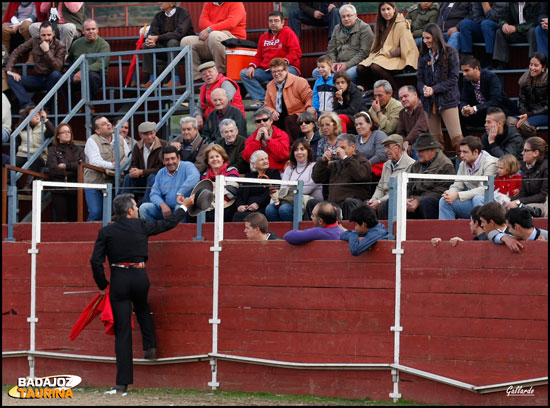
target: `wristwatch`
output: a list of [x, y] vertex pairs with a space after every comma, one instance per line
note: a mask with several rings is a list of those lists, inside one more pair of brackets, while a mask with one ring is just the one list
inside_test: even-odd
[[522, 205], [521, 201], [518, 199], [516, 200], [515, 201], [516, 205], [518, 205], [518, 207]]
[[211, 27], [208, 27], [206, 28], [209, 33], [211, 33], [213, 31]]

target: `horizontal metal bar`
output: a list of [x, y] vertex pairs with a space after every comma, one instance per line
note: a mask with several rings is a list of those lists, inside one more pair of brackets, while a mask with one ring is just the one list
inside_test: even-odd
[[297, 186], [298, 185], [298, 181], [285, 180], [267, 179], [244, 178], [240, 178], [231, 179], [232, 182], [235, 181], [239, 183], [262, 184], [273, 184], [286, 185], [290, 186], [293, 185]]
[[253, 364], [264, 365], [287, 368], [302, 369], [314, 369], [337, 370], [390, 370], [392, 365], [383, 363], [335, 363], [302, 363], [273, 360], [231, 355], [225, 354], [209, 353], [210, 357], [222, 360], [242, 362]]
[[[65, 353], [52, 352], [36, 351], [22, 350], [20, 351], [12, 351], [2, 352], [2, 358], [28, 357], [29, 356], [47, 358], [76, 361], [98, 362], [111, 363], [116, 363], [116, 357], [100, 356], [85, 355]], [[159, 365], [183, 363], [189, 362], [206, 361], [211, 360], [208, 354], [204, 354], [200, 355], [161, 358], [153, 360], [148, 360], [140, 358], [134, 358], [133, 360], [134, 364], [143, 365]]]
[[488, 176], [464, 176], [456, 175], [434, 174], [426, 174], [410, 173], [406, 173], [409, 179], [430, 179], [449, 180], [472, 181], [488, 181]]
[[95, 184], [87, 183], [65, 182], [41, 181], [43, 182], [41, 182], [44, 187], [66, 187], [79, 188], [100, 189], [107, 189], [107, 184]]
[[482, 386], [474, 387], [475, 391], [481, 394], [503, 391], [508, 389], [509, 387], [522, 386], [536, 386], [548, 384], [548, 377], [541, 377], [537, 378], [523, 380], [511, 382]]
[[471, 384], [466, 383], [446, 377], [438, 375], [428, 372], [421, 370], [416, 369], [398, 364], [391, 364], [391, 367], [400, 371], [411, 374], [438, 382], [442, 383], [470, 391], [475, 392], [475, 386]]

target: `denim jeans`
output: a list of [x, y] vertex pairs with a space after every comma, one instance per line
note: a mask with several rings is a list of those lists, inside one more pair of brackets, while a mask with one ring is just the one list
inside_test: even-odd
[[[347, 69], [346, 71], [349, 75], [353, 83], [357, 84], [358, 75], [357, 74], [357, 66], [353, 66], [353, 67]], [[322, 76], [319, 72], [318, 68], [316, 68], [312, 71], [312, 75], [315, 80], [316, 80]]]
[[485, 199], [484, 195], [475, 195], [471, 200], [461, 201], [458, 197], [452, 204], [448, 204], [442, 197], [439, 201], [439, 219], [448, 220], [453, 220], [457, 217], [461, 219], [469, 219], [471, 210], [476, 206], [480, 206], [484, 204]]
[[130, 193], [135, 194], [143, 194], [142, 202], [145, 203], [150, 201], [149, 196], [153, 185], [155, 180], [156, 174], [152, 173], [147, 178], [143, 177], [136, 178], [132, 178], [127, 174], [124, 179], [120, 194]]
[[269, 204], [266, 208], [265, 212], [266, 218], [270, 221], [274, 222], [279, 221], [293, 221], [293, 205], [289, 204], [281, 204], [279, 208], [276, 207], [275, 204]]
[[536, 37], [537, 51], [545, 54], [548, 60], [548, 30], [544, 30], [540, 25], [536, 27], [535, 33]]
[[[251, 99], [264, 101], [265, 99], [266, 92], [262, 84], [271, 81], [273, 78], [271, 72], [263, 70], [262, 68], [256, 68], [254, 74], [253, 78], [249, 78], [246, 75], [247, 68], [240, 71], [240, 76], [246, 89], [250, 95]], [[294, 66], [289, 66], [288, 69], [289, 72], [295, 75], [299, 75], [297, 70]]]
[[288, 25], [296, 34], [299, 38], [301, 35], [301, 24], [312, 26], [328, 27], [328, 38], [331, 38], [334, 27], [340, 23], [340, 19], [339, 8], [334, 7], [330, 13], [324, 15], [321, 19], [317, 19], [305, 13], [298, 8], [292, 10], [289, 15]]
[[[141, 218], [148, 221], [163, 220], [164, 218], [161, 208], [155, 204], [149, 202], [145, 203], [145, 201], [139, 208], [139, 214]], [[188, 216], [186, 215], [181, 222], [185, 222]], [[172, 210], [174, 211], [177, 209], [175, 208]]]
[[87, 221], [102, 221], [103, 217], [103, 194], [102, 190], [90, 189], [85, 189], [85, 197], [89, 213]]
[[[10, 75], [7, 82], [14, 93], [19, 102], [21, 110], [28, 105], [32, 105], [34, 104], [28, 92], [43, 91], [48, 92], [59, 81], [62, 76], [62, 73], [58, 71], [53, 71], [48, 75], [33, 75], [21, 76], [21, 81], [16, 81]], [[47, 104], [45, 108], [51, 111], [54, 103], [54, 97]]]

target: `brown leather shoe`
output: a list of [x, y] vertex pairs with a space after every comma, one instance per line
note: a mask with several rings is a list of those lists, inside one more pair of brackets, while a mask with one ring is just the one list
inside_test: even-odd
[[144, 351], [144, 355], [143, 358], [149, 360], [156, 360], [157, 358], [157, 350], [156, 348], [152, 348]]
[[[172, 86], [172, 80], [170, 80], [170, 81], [163, 85], [163, 87], [171, 88]], [[181, 85], [181, 83], [180, 82], [176, 82], [175, 87], [180, 87]]]
[[152, 85], [153, 82], [151, 81], [149, 81], [141, 85], [141, 87], [148, 88]]

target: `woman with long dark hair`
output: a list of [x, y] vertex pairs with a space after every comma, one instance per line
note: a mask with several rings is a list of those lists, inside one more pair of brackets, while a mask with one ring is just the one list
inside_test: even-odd
[[445, 43], [441, 30], [437, 24], [429, 23], [423, 29], [423, 41], [418, 62], [417, 83], [417, 88], [421, 97], [423, 108], [427, 113], [429, 130], [440, 143], [443, 149], [445, 145], [441, 123], [444, 122], [450, 137], [451, 145], [458, 151], [460, 142], [463, 138], [459, 117], [460, 93], [458, 84], [460, 69], [460, 65], [458, 51]]
[[[287, 180], [296, 181], [301, 180], [304, 182], [303, 191], [304, 196], [311, 196], [316, 199], [322, 201], [323, 197], [322, 192], [322, 187], [313, 181], [311, 175], [313, 167], [315, 163], [311, 146], [305, 139], [297, 139], [291, 147], [290, 164], [285, 170], [282, 176], [282, 180]], [[291, 196], [292, 187], [281, 187], [273, 197], [276, 202], [273, 202], [268, 205], [265, 211], [268, 221], [293, 221], [294, 204], [287, 200], [285, 201], [280, 194], [288, 191]]]
[[398, 88], [393, 76], [408, 68], [416, 70], [418, 61], [418, 49], [411, 32], [409, 24], [403, 15], [399, 13], [395, 2], [379, 2], [375, 32], [375, 38], [368, 57], [357, 65], [357, 73], [360, 81], [366, 90], [371, 90], [374, 83], [380, 79], [385, 79], [392, 85], [393, 93], [397, 96]]

